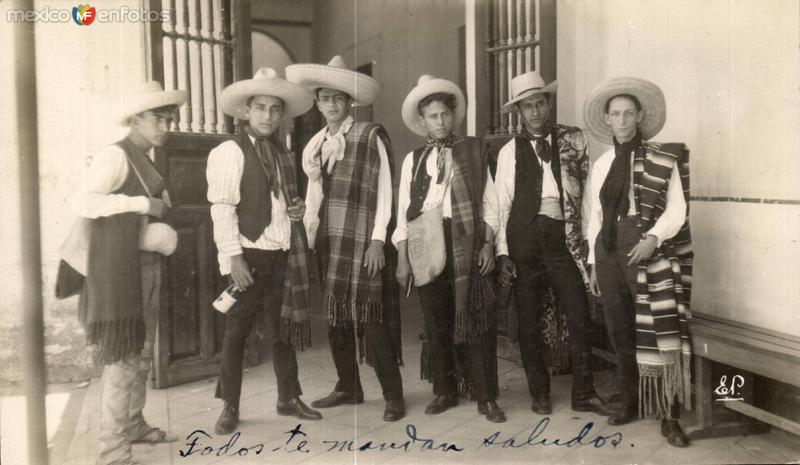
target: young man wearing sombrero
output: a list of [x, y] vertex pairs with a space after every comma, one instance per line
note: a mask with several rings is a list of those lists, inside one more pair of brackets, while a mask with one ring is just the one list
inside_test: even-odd
[[166, 143], [175, 113], [187, 99], [186, 91], [165, 91], [158, 82], [146, 82], [125, 95], [118, 122], [129, 127], [128, 135], [121, 141], [100, 150], [89, 162], [79, 200], [79, 215], [89, 219], [88, 248], [84, 285], [79, 299], [79, 318], [86, 331], [87, 342], [96, 346], [95, 360], [103, 365], [98, 464], [133, 464], [131, 444], [175, 441], [175, 437], [147, 423], [142, 414], [146, 396], [146, 383], [152, 360], [156, 317], [150, 296], [158, 294], [158, 283], [154, 278], [155, 253], [170, 255], [177, 245], [177, 235], [171, 227], [155, 220], [164, 216], [169, 205], [165, 181], [147, 155], [150, 150]]
[[428, 359], [422, 361], [423, 375], [433, 382], [434, 399], [425, 410], [426, 415], [439, 414], [457, 405], [459, 393], [470, 393], [477, 402], [478, 411], [490, 421], [503, 422], [506, 418], [496, 401], [498, 390], [496, 359], [496, 331], [495, 298], [489, 274], [494, 268], [494, 234], [497, 227], [494, 190], [486, 187], [489, 180], [487, 164], [478, 142], [453, 135], [465, 116], [466, 104], [462, 91], [453, 82], [423, 74], [404, 102], [402, 112], [404, 122], [413, 133], [427, 138], [426, 145], [409, 153], [403, 161], [399, 190], [397, 225], [392, 240], [398, 250], [397, 281], [408, 290], [412, 284], [417, 286], [425, 323]]
[[222, 109], [227, 114], [247, 122], [240, 134], [234, 139], [222, 143], [210, 152], [207, 165], [208, 193], [221, 274], [228, 277], [242, 293], [226, 315], [226, 325], [216, 397], [223, 399], [224, 407], [215, 427], [216, 434], [230, 434], [238, 424], [245, 340], [260, 312], [266, 311], [266, 325], [271, 334], [273, 364], [278, 386], [277, 414], [317, 421], [322, 416], [302, 403], [295, 349], [303, 349], [310, 344], [309, 306], [309, 280], [306, 236], [302, 221], [305, 206], [298, 193], [294, 159], [280, 139], [280, 125], [285, 120], [305, 113], [313, 104], [312, 96], [299, 86], [278, 77], [272, 68], [260, 68], [251, 79], [237, 82], [223, 89], [221, 96]]
[[555, 291], [560, 306], [567, 316], [573, 376], [571, 406], [574, 411], [591, 411], [607, 415], [612, 412], [599, 400], [594, 389], [591, 365], [590, 320], [586, 286], [588, 281], [582, 244], [582, 199], [589, 165], [587, 140], [580, 129], [550, 122], [549, 114], [557, 85], [556, 81], [546, 84], [537, 71], [530, 71], [513, 78], [511, 85], [513, 97], [503, 106], [503, 111], [517, 111], [523, 123], [522, 132], [504, 145], [499, 152], [495, 180], [501, 221], [497, 244], [499, 279], [504, 286], [513, 286], [520, 313], [519, 324], [519, 345], [532, 402], [531, 410], [541, 415], [549, 415], [552, 411], [550, 400], [550, 376], [544, 360], [544, 340], [540, 324], [543, 313], [543, 280], [547, 280]]
[[680, 404], [690, 405], [690, 363], [691, 349], [688, 327], [692, 253], [688, 217], [688, 151], [683, 143], [662, 144], [650, 141], [664, 125], [666, 113], [663, 93], [655, 84], [639, 78], [621, 77], [598, 83], [587, 97], [584, 109], [585, 121], [593, 136], [602, 142], [614, 145], [594, 163], [591, 174], [591, 212], [588, 231], [592, 293], [601, 298], [608, 332], [618, 358], [616, 379], [621, 395], [621, 409], [608, 420], [611, 425], [625, 424], [639, 417], [662, 419], [662, 432], [672, 446], [687, 447], [688, 439], [678, 423]]
[[367, 75], [348, 69], [341, 57], [336, 55], [328, 64], [298, 64], [287, 67], [287, 78], [314, 93], [318, 107], [327, 124], [311, 139], [303, 150], [303, 168], [309, 179], [306, 201], [308, 206], [305, 219], [310, 243], [317, 251], [323, 288], [323, 303], [328, 322], [328, 340], [339, 380], [330, 394], [311, 403], [316, 408], [329, 408], [344, 404], [361, 404], [364, 396], [359, 376], [358, 362], [365, 358], [374, 369], [382, 388], [385, 404], [384, 421], [396, 421], [406, 416], [400, 367], [401, 362], [399, 292], [393, 277], [396, 259], [392, 247], [386, 245], [392, 222], [392, 160], [390, 140], [384, 128], [378, 124], [354, 121], [350, 113], [351, 106], [373, 104], [381, 90], [381, 84]]

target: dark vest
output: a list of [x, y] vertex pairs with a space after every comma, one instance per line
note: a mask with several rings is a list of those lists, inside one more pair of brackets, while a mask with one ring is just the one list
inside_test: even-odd
[[[141, 268], [139, 246], [140, 214], [132, 212], [126, 212], [109, 216], [104, 216], [91, 220], [87, 275], [79, 307], [79, 320], [84, 324], [119, 319], [126, 315], [141, 317], [142, 306]], [[128, 162], [128, 174], [122, 186], [112, 193], [134, 197], [147, 195], [131, 164], [135, 163], [140, 166], [148, 161], [147, 156], [126, 139], [116, 144], [125, 151]]]
[[271, 194], [268, 188], [266, 175], [255, 149], [246, 132], [243, 130], [236, 142], [242, 151], [244, 160], [242, 175], [240, 183], [240, 201], [236, 208], [240, 233], [249, 240], [254, 242], [262, 235], [265, 228], [271, 223], [272, 215], [272, 203]]
[[[535, 241], [531, 229], [535, 218], [539, 212], [541, 204], [543, 177], [543, 170], [536, 158], [537, 156], [529, 140], [521, 135], [514, 138], [515, 148], [515, 191], [506, 231], [509, 254], [512, 260], [526, 260], [532, 256]], [[560, 159], [556, 134], [554, 129], [550, 134], [551, 170], [558, 186], [560, 199], [563, 194], [560, 170]]]
[[[406, 213], [407, 221], [411, 221], [421, 215], [421, 209], [427, 196], [430, 185], [431, 177], [427, 172], [426, 166], [422, 166], [418, 176], [414, 179], [413, 174], [416, 173], [418, 168], [421, 163], [427, 164], [427, 156], [424, 161], [421, 159], [426, 147], [423, 146], [415, 150], [412, 156], [412, 178], [409, 190], [410, 198], [410, 202]], [[428, 157], [432, 155], [429, 152]]]

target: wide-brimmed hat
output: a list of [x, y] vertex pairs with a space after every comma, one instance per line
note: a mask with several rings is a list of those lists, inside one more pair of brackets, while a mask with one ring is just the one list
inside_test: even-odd
[[330, 88], [346, 93], [352, 97], [356, 106], [370, 105], [377, 99], [382, 89], [382, 84], [368, 75], [349, 69], [341, 56], [337, 55], [332, 58], [327, 65], [311, 63], [296, 64], [288, 66], [285, 71], [287, 79], [302, 86], [312, 93], [319, 88]]
[[292, 118], [306, 113], [313, 105], [313, 96], [302, 87], [296, 84], [280, 78], [275, 70], [268, 67], [264, 67], [257, 70], [253, 78], [236, 82], [223, 89], [221, 95], [221, 105], [224, 112], [233, 117], [245, 120], [249, 120], [247, 102], [250, 97], [266, 95], [280, 98], [284, 102], [283, 118]]
[[590, 91], [585, 100], [584, 109], [584, 118], [587, 128], [595, 138], [606, 144], [613, 145], [613, 130], [605, 123], [605, 106], [609, 99], [622, 94], [627, 94], [635, 96], [641, 104], [644, 115], [642, 122], [638, 126], [642, 139], [647, 140], [652, 138], [663, 128], [666, 118], [666, 105], [663, 93], [659, 87], [650, 81], [633, 77], [617, 77], [600, 82]]
[[120, 105], [116, 117], [117, 122], [121, 125], [125, 126], [129, 125], [131, 117], [142, 112], [153, 109], [171, 105], [180, 106], [187, 102], [188, 98], [188, 93], [183, 90], [173, 90], [165, 91], [160, 83], [155, 81], [148, 81], [137, 85], [127, 90], [121, 97]]
[[453, 129], [459, 127], [465, 116], [466, 110], [466, 101], [462, 91], [456, 84], [451, 81], [439, 78], [429, 75], [423, 75], [419, 77], [417, 84], [405, 98], [402, 108], [402, 117], [404, 122], [409, 129], [416, 134], [422, 136], [426, 136], [428, 132], [420, 120], [420, 115], [418, 109], [418, 105], [421, 100], [430, 95], [436, 93], [444, 93], [454, 95], [456, 99], [456, 107], [453, 111]]
[[529, 71], [513, 78], [511, 82], [511, 91], [512, 97], [501, 109], [504, 113], [513, 109], [514, 104], [532, 95], [543, 93], [550, 94], [555, 93], [557, 89], [557, 81], [546, 84], [540, 74], [536, 71]]

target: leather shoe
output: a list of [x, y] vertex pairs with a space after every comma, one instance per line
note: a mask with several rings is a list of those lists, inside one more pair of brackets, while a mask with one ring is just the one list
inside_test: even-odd
[[405, 407], [405, 403], [403, 398], [396, 399], [388, 400], [387, 399], [383, 416], [383, 420], [389, 422], [397, 421], [405, 417], [406, 412]]
[[661, 424], [661, 434], [668, 439], [668, 442], [671, 446], [684, 448], [689, 446], [689, 438], [682, 429], [678, 421], [676, 420], [670, 420], [662, 419]]
[[315, 400], [310, 404], [314, 408], [329, 408], [347, 404], [359, 404], [363, 403], [363, 394], [359, 396], [348, 393], [337, 391], [332, 391], [331, 393], [324, 397]]
[[579, 412], [593, 412], [603, 416], [612, 416], [617, 412], [596, 395], [583, 399], [572, 401], [572, 410]]
[[458, 405], [458, 400], [456, 396], [452, 395], [439, 395], [426, 407], [425, 414], [430, 415], [434, 415], [439, 414], [449, 409]]
[[552, 412], [552, 407], [549, 398], [549, 396], [545, 395], [539, 396], [534, 396], [532, 400], [531, 409], [534, 412], [540, 415], [550, 415]]
[[318, 420], [322, 419], [322, 415], [317, 411], [310, 408], [306, 405], [297, 397], [287, 401], [282, 401], [278, 400], [277, 405], [277, 414], [284, 416], [293, 416], [300, 419], [311, 420]]
[[507, 421], [505, 415], [502, 409], [498, 405], [495, 401], [482, 402], [478, 401], [478, 410], [479, 414], [486, 416], [487, 420], [498, 423]]
[[610, 416], [607, 421], [608, 424], [614, 426], [618, 426], [627, 424], [638, 419], [638, 414], [635, 412], [626, 411], [622, 410]]
[[220, 435], [224, 435], [229, 434], [234, 431], [239, 421], [239, 407], [229, 402], [225, 402], [221, 413], [215, 425], [215, 434]]

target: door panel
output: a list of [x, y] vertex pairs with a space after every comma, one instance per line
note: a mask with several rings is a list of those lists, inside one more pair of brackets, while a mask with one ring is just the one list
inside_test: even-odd
[[167, 220], [178, 232], [178, 246], [172, 256], [163, 258], [161, 264], [161, 287], [156, 348], [154, 388], [162, 388], [213, 375], [218, 372], [220, 343], [224, 327], [224, 317], [210, 306], [223, 284], [218, 270], [209, 205], [206, 199], [207, 184], [205, 174], [207, 156], [211, 149], [231, 136], [173, 134], [167, 145], [156, 150], [156, 163], [167, 178], [169, 191], [174, 205]]
[[[146, 24], [148, 78], [162, 83], [167, 90], [181, 88], [189, 93], [189, 102], [179, 109], [179, 120], [172, 127], [173, 132], [167, 144], [155, 150], [155, 163], [167, 179], [173, 207], [165, 220], [173, 225], [179, 236], [178, 248], [172, 256], [162, 258], [158, 272], [161, 284], [154, 366], [154, 387], [161, 388], [217, 374], [225, 320], [210, 304], [224, 285], [219, 274], [208, 203], [206, 199], [207, 185], [205, 174], [207, 157], [211, 149], [231, 137], [240, 124], [222, 112], [219, 99], [222, 89], [233, 82], [251, 77], [251, 47], [250, 0], [220, 0], [211, 8], [193, 9], [194, 0], [157, 1], [145, 0], [147, 9], [169, 13], [169, 21]], [[177, 11], [190, 12], [189, 16], [173, 14]]]

